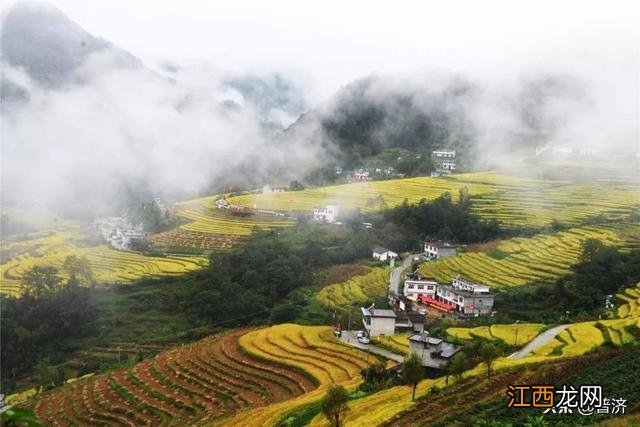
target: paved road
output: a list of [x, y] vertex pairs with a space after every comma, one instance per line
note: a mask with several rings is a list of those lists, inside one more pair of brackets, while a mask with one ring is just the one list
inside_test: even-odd
[[557, 336], [561, 332], [569, 326], [568, 324], [563, 324], [565, 325], [560, 325], [547, 330], [539, 335], [526, 345], [520, 350], [512, 354], [507, 358], [514, 359], [518, 359], [524, 357], [528, 355], [536, 349], [545, 344]]
[[398, 293], [399, 285], [401, 281], [403, 276], [403, 272], [411, 266], [414, 257], [421, 255], [419, 254], [413, 254], [406, 257], [400, 266], [396, 267], [390, 274], [390, 279], [389, 292], [396, 294]]
[[362, 344], [357, 341], [357, 331], [342, 331], [341, 340], [346, 343], [350, 345], [360, 349], [386, 358], [401, 363], [403, 362], [404, 358], [402, 355], [399, 355], [384, 349], [376, 346], [372, 344]]

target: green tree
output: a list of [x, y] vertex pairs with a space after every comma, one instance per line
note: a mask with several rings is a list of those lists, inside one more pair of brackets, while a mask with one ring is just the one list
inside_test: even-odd
[[33, 411], [28, 409], [11, 407], [1, 413], [0, 414], [0, 425], [7, 427], [27, 426], [30, 427], [44, 427], [44, 425], [35, 415]]
[[462, 352], [459, 352], [453, 356], [447, 368], [448, 373], [452, 375], [459, 381], [462, 379], [462, 376], [468, 365], [468, 360], [466, 355]]
[[51, 364], [49, 358], [44, 358], [37, 362], [35, 369], [35, 373], [38, 386], [40, 386], [46, 389], [49, 388], [57, 382], [58, 378], [58, 373], [56, 369]]
[[542, 415], [538, 416], [531, 416], [531, 415], [526, 418], [524, 423], [523, 424], [524, 427], [545, 427], [549, 425], [548, 423]]
[[290, 183], [289, 188], [291, 191], [300, 191], [305, 189], [305, 187], [303, 184], [296, 180], [292, 180]]
[[424, 369], [422, 365], [422, 361], [420, 357], [417, 353], [413, 352], [406, 358], [405, 358], [402, 370], [402, 379], [405, 384], [412, 386], [412, 400], [415, 400], [415, 394], [417, 385], [424, 377]]
[[71, 255], [66, 257], [63, 265], [63, 269], [68, 273], [70, 278], [76, 279], [80, 285], [86, 286], [93, 283], [93, 275], [90, 263], [86, 257], [79, 258], [75, 255]]
[[480, 347], [479, 352], [480, 356], [480, 360], [484, 363], [487, 369], [487, 377], [490, 377], [492, 372], [492, 368], [496, 358], [500, 355], [500, 349], [493, 344], [489, 342], [484, 342]]
[[34, 266], [23, 274], [22, 282], [23, 286], [23, 295], [38, 298], [55, 291], [60, 288], [61, 279], [58, 275], [58, 271], [56, 268], [48, 266]]
[[327, 392], [321, 401], [321, 411], [327, 418], [331, 422], [333, 426], [338, 427], [340, 426], [340, 417], [349, 410], [347, 403], [349, 399], [349, 395], [344, 386], [335, 384], [330, 386]]

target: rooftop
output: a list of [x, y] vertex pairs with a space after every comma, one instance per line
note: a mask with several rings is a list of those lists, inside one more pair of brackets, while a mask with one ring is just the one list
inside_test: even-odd
[[429, 345], [439, 345], [439, 354], [436, 356], [443, 358], [449, 358], [459, 351], [464, 347], [462, 346], [447, 342], [440, 339], [429, 337], [428, 336], [427, 341], [425, 341], [422, 335], [414, 335], [409, 338], [410, 341], [416, 342], [428, 342]]
[[370, 308], [361, 307], [361, 309], [363, 316], [368, 317], [394, 318], [396, 318], [396, 314], [393, 310], [389, 309], [380, 309], [374, 308], [368, 307]]
[[455, 248], [455, 246], [445, 242], [432, 240], [425, 240], [424, 243], [433, 246], [440, 248]]
[[463, 282], [468, 285], [479, 287], [489, 288], [489, 286], [481, 283], [475, 282], [463, 276], [459, 275], [453, 279], [459, 281]]
[[419, 342], [427, 342], [430, 344], [434, 345], [438, 345], [443, 342], [443, 340], [436, 338], [430, 337], [430, 336], [425, 340], [423, 335], [417, 334], [416, 335], [412, 335], [409, 339], [410, 341]]
[[379, 253], [390, 252], [390, 250], [384, 247], [378, 246], [377, 246], [373, 248], [373, 250], [374, 252]]
[[440, 285], [440, 288], [456, 294], [461, 295], [465, 297], [484, 296], [491, 296], [494, 295], [490, 292], [472, 292], [458, 288], [453, 287], [448, 285]]

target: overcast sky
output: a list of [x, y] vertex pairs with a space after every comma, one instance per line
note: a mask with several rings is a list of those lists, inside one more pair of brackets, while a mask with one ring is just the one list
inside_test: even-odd
[[[559, 60], [566, 56], [637, 55], [638, 49], [640, 15], [635, 1], [495, 1], [357, 1], [333, 0], [313, 1], [243, 0], [221, 1], [183, 0], [119, 0], [99, 1], [77, 0], [51, 0], [54, 4], [91, 33], [106, 38], [143, 59], [149, 66], [154, 67], [162, 60], [185, 61], [206, 61], [215, 67], [226, 69], [288, 70], [300, 73], [308, 77], [322, 98], [354, 78], [373, 73], [413, 72], [422, 68], [443, 68], [455, 71], [480, 73], [494, 70]], [[13, 3], [3, 0], [4, 5]]]

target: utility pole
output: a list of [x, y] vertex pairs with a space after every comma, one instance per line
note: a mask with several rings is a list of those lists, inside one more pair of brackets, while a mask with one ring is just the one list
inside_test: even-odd
[[348, 329], [350, 332], [351, 328], [351, 313], [352, 315], [351, 309], [349, 309], [348, 322]]
[[515, 344], [517, 347], [518, 343], [518, 333], [519, 321], [518, 319], [515, 323]]

